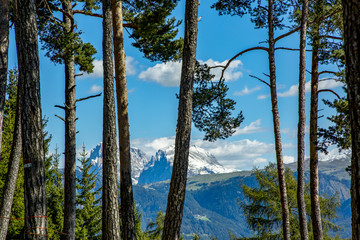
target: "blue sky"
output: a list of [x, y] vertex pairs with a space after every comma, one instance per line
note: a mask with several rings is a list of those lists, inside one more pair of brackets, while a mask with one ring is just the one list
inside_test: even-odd
[[[268, 61], [265, 52], [256, 51], [247, 53], [234, 61], [226, 73], [226, 78], [230, 88], [228, 96], [237, 101], [236, 111], [242, 110], [245, 120], [233, 136], [227, 139], [211, 143], [202, 141], [203, 133], [192, 127], [192, 142], [214, 154], [220, 163], [230, 168], [243, 169], [251, 169], [255, 166], [263, 166], [275, 160], [271, 109], [268, 86], [248, 76], [251, 75], [266, 79], [263, 73], [268, 73]], [[175, 96], [179, 89], [180, 70], [181, 62], [172, 62], [165, 64], [146, 60], [138, 50], [131, 46], [132, 40], [125, 36], [125, 50], [127, 57], [128, 92], [130, 127], [132, 146], [142, 149], [150, 157], [159, 149], [174, 143], [176, 129], [178, 101]], [[199, 8], [199, 28], [197, 54], [198, 60], [213, 65], [225, 62], [237, 53], [247, 48], [262, 45], [266, 38], [267, 31], [255, 29], [248, 17], [219, 16], [210, 6], [214, 1], [201, 1]], [[276, 56], [280, 119], [285, 163], [296, 160], [296, 141], [298, 111], [297, 100], [298, 65], [299, 57], [298, 52], [279, 50]], [[47, 129], [52, 135], [51, 150], [57, 145], [62, 153], [64, 149], [64, 123], [53, 115], [64, 115], [63, 110], [53, 107], [57, 104], [62, 105], [64, 101], [64, 65], [56, 65], [44, 56], [45, 52], [40, 50], [41, 93], [43, 114], [49, 119]], [[76, 15], [76, 22], [79, 29], [83, 31], [82, 37], [85, 42], [91, 42], [97, 50], [94, 73], [77, 78], [76, 94], [78, 99], [102, 91], [102, 19]], [[102, 97], [77, 103], [77, 131], [77, 143], [79, 152], [83, 143], [88, 150], [102, 141]], [[14, 34], [12, 30], [10, 39], [9, 68], [16, 66], [16, 49], [14, 43]], [[278, 42], [278, 46], [298, 48], [298, 33]], [[330, 88], [343, 95], [340, 83], [332, 81], [321, 81], [320, 88]], [[181, 0], [173, 15], [180, 19], [184, 17], [184, 0]], [[320, 102], [321, 114], [327, 116], [333, 113]], [[334, 99], [330, 93], [321, 93], [320, 98]], [[325, 127], [328, 123], [324, 117], [319, 122], [320, 127]], [[306, 110], [308, 114], [310, 94], [307, 93]], [[308, 53], [307, 69], [310, 69], [310, 53]], [[183, 23], [180, 27], [179, 36], [183, 36]], [[325, 66], [320, 69], [335, 69], [335, 66]], [[311, 79], [307, 74], [306, 82]]]

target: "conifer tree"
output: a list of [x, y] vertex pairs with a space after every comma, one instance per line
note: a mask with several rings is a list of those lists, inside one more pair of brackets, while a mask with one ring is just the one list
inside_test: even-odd
[[58, 149], [56, 146], [55, 152], [51, 157], [46, 158], [46, 173], [47, 195], [47, 200], [49, 227], [49, 239], [60, 239], [61, 237], [60, 233], [61, 233], [63, 226], [63, 220], [64, 216], [63, 212], [64, 200], [63, 179], [63, 175], [60, 173], [59, 168], [60, 154], [58, 153]]
[[91, 166], [92, 166], [90, 158], [88, 158], [85, 150], [85, 146], [83, 146], [83, 150], [80, 154], [81, 158], [79, 159], [80, 163], [79, 172], [80, 170], [80, 176], [77, 180], [78, 184], [77, 185], [78, 192], [76, 201], [77, 205], [76, 212], [77, 210], [76, 227], [76, 238], [81, 240], [92, 239], [101, 239], [101, 214], [101, 206], [100, 189], [96, 189], [97, 173], [91, 170]]

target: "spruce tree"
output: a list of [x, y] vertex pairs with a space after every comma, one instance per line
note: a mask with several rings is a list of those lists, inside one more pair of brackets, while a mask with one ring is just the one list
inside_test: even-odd
[[47, 195], [47, 200], [49, 227], [49, 239], [60, 239], [63, 225], [63, 220], [64, 216], [63, 211], [64, 201], [63, 176], [59, 170], [60, 155], [58, 152], [57, 146], [54, 154], [46, 159], [46, 173]]
[[77, 186], [78, 192], [76, 200], [77, 207], [76, 210], [76, 238], [81, 240], [90, 239], [101, 239], [101, 231], [102, 227], [101, 222], [102, 211], [101, 210], [101, 206], [100, 189], [96, 189], [97, 173], [91, 170], [91, 166], [92, 166], [90, 158], [88, 158], [85, 150], [85, 146], [83, 146], [83, 150], [80, 154], [81, 158], [79, 159], [80, 163], [79, 171], [81, 176], [77, 180]]

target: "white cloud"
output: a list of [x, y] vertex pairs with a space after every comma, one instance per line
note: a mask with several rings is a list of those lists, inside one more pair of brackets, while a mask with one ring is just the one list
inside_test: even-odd
[[260, 95], [256, 98], [260, 100], [265, 99], [271, 96], [268, 94], [266, 95]]
[[[155, 66], [147, 68], [147, 69], [139, 74], [139, 78], [145, 81], [154, 82], [161, 84], [162, 86], [171, 87], [180, 86], [181, 71], [182, 61], [179, 62], [169, 62], [157, 64]], [[229, 66], [227, 70], [224, 75], [226, 81], [236, 80], [243, 76], [242, 72], [236, 70], [244, 64], [239, 60], [234, 60]], [[206, 60], [208, 61], [203, 61], [199, 60], [200, 63], [205, 64], [209, 66], [225, 65], [227, 62], [227, 60], [222, 62], [215, 61], [211, 59]], [[211, 73], [215, 75], [214, 80], [218, 80], [221, 75], [221, 68], [211, 68]]]
[[287, 164], [295, 162], [295, 158], [292, 156], [284, 155], [283, 157], [283, 161], [286, 165]]
[[[94, 59], [93, 64], [94, 66], [93, 73], [83, 73], [83, 75], [78, 78], [82, 78], [80, 79], [88, 78], [94, 78], [92, 79], [99, 78], [103, 78], [103, 60]], [[126, 56], [125, 62], [126, 66], [126, 72], [128, 76], [137, 74], [136, 73], [136, 66], [138, 62], [132, 57], [130, 56]]]
[[[345, 85], [343, 83], [335, 80], [335, 79], [326, 80], [322, 79], [324, 80], [319, 80], [319, 90], [326, 89], [330, 89]], [[281, 97], [297, 96], [298, 94], [298, 84], [294, 85], [292, 85], [288, 90], [284, 92], [278, 93], [278, 96]], [[311, 81], [307, 81], [305, 85], [305, 92], [310, 92], [311, 90]]]
[[250, 124], [242, 128], [238, 128], [234, 134], [233, 135], [249, 134], [258, 132], [262, 132], [264, 129], [260, 126], [261, 124], [261, 119], [259, 119], [255, 121], [250, 123]]
[[95, 84], [93, 85], [92, 85], [89, 91], [89, 93], [97, 93], [103, 90], [102, 86]]
[[251, 89], [249, 89], [246, 85], [243, 90], [235, 92], [234, 95], [235, 96], [241, 96], [248, 95], [252, 93], [261, 89], [261, 87], [259, 86], [255, 87]]
[[179, 86], [180, 82], [181, 70], [181, 62], [168, 62], [164, 63], [161, 63], [149, 68], [139, 74], [139, 78], [145, 81], [155, 82], [160, 84], [164, 86], [170, 87]]

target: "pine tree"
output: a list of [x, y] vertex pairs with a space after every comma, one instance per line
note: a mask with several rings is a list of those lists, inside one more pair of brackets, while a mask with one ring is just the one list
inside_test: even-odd
[[101, 231], [102, 227], [101, 222], [101, 214], [102, 216], [100, 200], [101, 202], [100, 193], [100, 189], [96, 189], [96, 183], [97, 173], [91, 171], [91, 166], [92, 166], [90, 158], [88, 158], [85, 149], [84, 145], [81, 155], [79, 171], [81, 176], [77, 180], [78, 184], [77, 185], [78, 192], [76, 201], [77, 205], [76, 212], [76, 238], [81, 240], [90, 239], [101, 239]]
[[[253, 174], [256, 179], [256, 184], [254, 188], [241, 183], [241, 188], [245, 197], [245, 201], [239, 203], [244, 212], [248, 225], [254, 232], [254, 237], [244, 238], [245, 239], [282, 239], [281, 219], [280, 198], [280, 191], [279, 193], [276, 165], [271, 163], [262, 170], [258, 169], [253, 170]], [[287, 190], [289, 202], [290, 230], [292, 239], [300, 239], [299, 220], [297, 214], [297, 182], [293, 172], [287, 168], [285, 173], [287, 184]], [[324, 195], [319, 198], [322, 211], [322, 222], [324, 229], [324, 235], [325, 239], [332, 239], [330, 231], [336, 231], [341, 229], [330, 221], [336, 217], [337, 208], [340, 204], [337, 195], [330, 196]], [[305, 201], [308, 203], [310, 200], [309, 184], [306, 184], [305, 189]], [[306, 214], [308, 218], [311, 211], [307, 203]], [[313, 236], [310, 231], [310, 240]], [[309, 229], [312, 229], [309, 222]]]
[[46, 159], [46, 173], [47, 195], [47, 200], [49, 227], [49, 239], [61, 239], [61, 233], [63, 226], [63, 220], [64, 216], [63, 212], [64, 200], [63, 179], [63, 175], [60, 173], [59, 168], [60, 155], [58, 152], [57, 146], [54, 154]]

